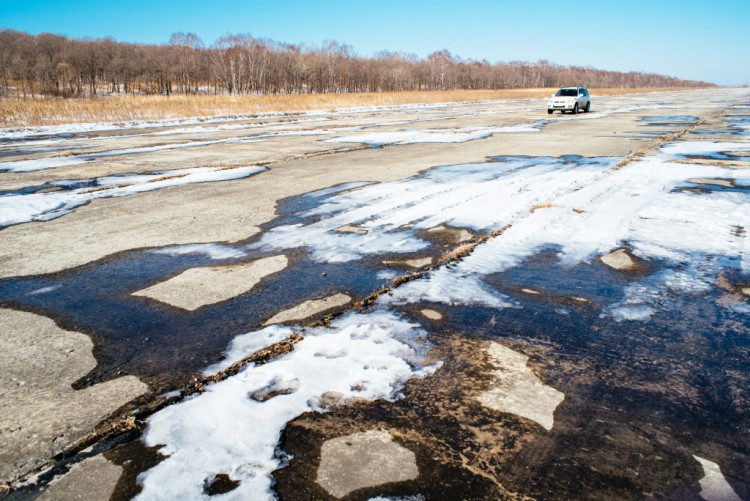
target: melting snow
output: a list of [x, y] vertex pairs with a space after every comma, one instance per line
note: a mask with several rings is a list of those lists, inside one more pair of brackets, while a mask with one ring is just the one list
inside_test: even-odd
[[26, 172], [71, 166], [88, 162], [100, 158], [152, 152], [186, 148], [198, 147], [210, 145], [243, 142], [256, 142], [260, 140], [256, 138], [232, 138], [226, 139], [203, 141], [196, 141], [161, 145], [155, 146], [120, 149], [107, 151], [96, 153], [89, 153], [78, 155], [52, 157], [37, 159], [6, 162], [0, 162], [0, 171], [22, 172]]
[[74, 208], [99, 198], [120, 197], [170, 187], [196, 183], [222, 181], [243, 178], [267, 170], [259, 165], [239, 168], [227, 169], [205, 168], [195, 168], [166, 171], [147, 174], [133, 174], [103, 177], [92, 180], [74, 181], [62, 181], [51, 184], [59, 186], [85, 185], [85, 187], [42, 193], [0, 195], [0, 227], [32, 221], [44, 221], [56, 218], [72, 212]]
[[[710, 256], [726, 257], [726, 264], [739, 263], [743, 270], [750, 269], [750, 241], [735, 228], [750, 225], [750, 206], [746, 193], [716, 191], [706, 194], [672, 192], [675, 187], [687, 185], [692, 177], [731, 178], [748, 183], [750, 172], [713, 166], [678, 164], [669, 161], [677, 152], [712, 151], [704, 144], [680, 143], [679, 148], [664, 148], [671, 154], [648, 159], [615, 171], [600, 169], [588, 177], [584, 166], [580, 175], [588, 181], [577, 189], [565, 189], [565, 169], [551, 170], [541, 182], [533, 180], [527, 188], [530, 193], [544, 192], [544, 184], [558, 185], [561, 189], [549, 198], [549, 205], [533, 212], [519, 211], [506, 215], [507, 219], [496, 218], [504, 206], [512, 206], [526, 191], [499, 197], [497, 208], [492, 206], [476, 213], [485, 220], [473, 223], [489, 229], [498, 227], [500, 222], [512, 222], [513, 226], [501, 235], [477, 247], [475, 251], [455, 266], [434, 271], [428, 278], [411, 282], [397, 289], [390, 300], [395, 302], [438, 301], [450, 304], [483, 304], [494, 308], [509, 304], [506, 297], [490, 289], [482, 280], [485, 275], [510, 269], [544, 248], [558, 247], [561, 264], [571, 266], [628, 243], [634, 253], [643, 259], [665, 259], [674, 269], [627, 289], [624, 302], [608, 311], [618, 319], [646, 319], [657, 307], [672, 304], [662, 300], [669, 291], [690, 294], [703, 293], [718, 269], [702, 264]], [[714, 143], [713, 149], [737, 149], [749, 146], [742, 143]], [[679, 270], [691, 263], [695, 264], [683, 271]], [[527, 199], [522, 206], [530, 207]]]
[[242, 257], [246, 255], [244, 251], [230, 247], [214, 243], [206, 244], [191, 244], [168, 247], [149, 251], [155, 254], [164, 254], [173, 256], [189, 254], [202, 254], [214, 260], [218, 260], [236, 258]]
[[[223, 472], [241, 484], [227, 496], [234, 499], [273, 499], [271, 472], [284, 464], [276, 453], [281, 432], [287, 422], [305, 412], [325, 409], [330, 405], [352, 399], [394, 399], [405, 380], [431, 374], [437, 367], [422, 367], [425, 346], [416, 340], [426, 335], [423, 330], [391, 313], [375, 311], [368, 314], [349, 313], [328, 327], [306, 330], [304, 339], [296, 344], [293, 351], [264, 365], [249, 365], [235, 376], [210, 386], [199, 396], [164, 409], [150, 417], [143, 439], [147, 446], [163, 445], [159, 452], [168, 458], [137, 478], [144, 489], [136, 499], [198, 499], [204, 497], [204, 480]], [[290, 332], [285, 328], [273, 326], [245, 336], [262, 338], [257, 346]], [[240, 340], [233, 344], [232, 350], [240, 349], [243, 357], [247, 349]], [[228, 358], [240, 356], [230, 350]]]
[[377, 146], [388, 144], [441, 143], [464, 142], [488, 137], [497, 133], [507, 133], [540, 132], [541, 121], [533, 124], [514, 126], [444, 129], [407, 130], [388, 132], [374, 132], [328, 139], [327, 142], [362, 143]]
[[[373, 185], [335, 196], [322, 205], [300, 215], [317, 221], [312, 223], [281, 226], [268, 231], [254, 247], [273, 250], [309, 247], [314, 258], [322, 262], [344, 262], [358, 259], [365, 255], [387, 252], [409, 253], [425, 248], [430, 244], [414, 236], [417, 232], [441, 225], [468, 227], [479, 230], [501, 225], [529, 209], [532, 205], [569, 191], [579, 189], [607, 170], [617, 160], [612, 158], [588, 159], [567, 157], [559, 158], [531, 158], [519, 157], [505, 161], [444, 167], [401, 181]], [[366, 234], [341, 233], [334, 230], [347, 225], [355, 225], [367, 230]]]

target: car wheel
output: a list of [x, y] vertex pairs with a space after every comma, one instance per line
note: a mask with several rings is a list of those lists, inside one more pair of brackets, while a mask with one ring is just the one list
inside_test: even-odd
[[549, 109], [547, 110], [548, 114], [553, 114], [553, 110]]
[[573, 114], [578, 114], [578, 104], [577, 102], [574, 106], [573, 110], [572, 111]]
[[585, 114], [586, 113], [589, 113], [590, 109], [590, 101], [588, 101], [584, 109]]

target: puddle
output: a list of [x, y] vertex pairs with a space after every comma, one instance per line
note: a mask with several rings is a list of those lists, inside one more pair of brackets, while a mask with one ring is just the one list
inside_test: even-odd
[[[193, 267], [216, 264], [216, 260], [200, 255], [167, 256], [141, 251], [135, 251], [114, 256], [110, 259], [71, 271], [43, 277], [10, 279], [0, 282], [1, 306], [40, 312], [55, 319], [63, 328], [89, 334], [94, 341], [98, 366], [75, 386], [79, 388], [116, 377], [120, 373], [137, 375], [158, 391], [178, 386], [194, 374], [219, 359], [231, 339], [238, 334], [252, 330], [281, 309], [293, 307], [307, 299], [326, 295], [333, 291], [344, 291], [356, 297], [364, 296], [382, 284], [365, 265], [349, 263], [345, 265], [320, 265], [310, 262], [303, 253], [292, 255], [290, 265], [286, 270], [266, 278], [252, 292], [221, 303], [189, 312], [130, 294]], [[32, 294], [36, 290], [53, 287], [51, 292]], [[237, 258], [221, 262], [240, 262]]]
[[[750, 495], [750, 443], [746, 431], [750, 425], [748, 398], [750, 341], [748, 316], [719, 305], [720, 291], [674, 297], [675, 309], [653, 315], [648, 322], [619, 322], [601, 315], [601, 307], [622, 295], [622, 287], [636, 280], [594, 263], [570, 267], [560, 266], [551, 251], [542, 253], [505, 272], [486, 277], [487, 284], [511, 297], [520, 308], [501, 309], [424, 303], [418, 305], [442, 312], [440, 326], [424, 323], [433, 340], [445, 332], [478, 339], [491, 339], [527, 355], [541, 379], [565, 395], [565, 400], [555, 412], [555, 424], [550, 435], [537, 437], [518, 451], [495, 455], [500, 465], [492, 469], [504, 487], [537, 498], [574, 498], [582, 492], [595, 493], [601, 484], [600, 497], [607, 498], [607, 486], [618, 484], [618, 493], [630, 492], [636, 498], [644, 492], [662, 493], [666, 498], [688, 498], [687, 492], [676, 490], [689, 484], [684, 477], [701, 478], [685, 450], [712, 450], [737, 493]], [[377, 424], [382, 415], [404, 415], [400, 425], [408, 428], [406, 415], [431, 416], [429, 409], [412, 410], [421, 400], [415, 395], [411, 401], [371, 405], [378, 411], [343, 409], [335, 412]], [[396, 307], [416, 320], [420, 316], [413, 305]], [[589, 299], [589, 304], [575, 304], [565, 299], [575, 295]], [[538, 295], [520, 293], [521, 287], [543, 292]], [[463, 444], [459, 449], [476, 451], [477, 445]], [[627, 477], [627, 485], [617, 483]]]
[[[41, 313], [56, 320], [63, 328], [88, 334], [95, 343], [94, 353], [98, 366], [75, 385], [78, 389], [125, 374], [137, 375], [157, 391], [179, 387], [191, 376], [220, 359], [230, 340], [238, 335], [252, 330], [280, 311], [297, 305], [309, 299], [341, 292], [352, 295], [354, 302], [390, 281], [377, 276], [383, 269], [382, 260], [398, 260], [430, 257], [434, 260], [452, 246], [452, 242], [434, 242], [416, 254], [387, 251], [347, 263], [321, 263], [311, 258], [310, 253], [300, 248], [283, 251], [291, 260], [285, 270], [266, 278], [253, 290], [227, 301], [188, 312], [146, 298], [132, 297], [132, 293], [196, 267], [245, 262], [279, 253], [250, 249], [262, 235], [231, 245], [188, 248], [182, 246], [128, 251], [64, 272], [41, 276], [4, 279], [0, 281], [0, 306]], [[279, 204], [279, 217], [261, 227], [267, 230], [281, 226], [313, 223], [324, 216], [307, 214], [331, 199], [372, 183], [350, 183], [283, 200]], [[90, 184], [90, 180], [61, 185], [63, 190], [79, 189]], [[26, 189], [32, 194], [50, 186], [45, 185]]]
[[696, 122], [699, 117], [688, 115], [673, 115], [671, 116], [657, 116], [643, 117], [639, 120], [651, 126], [684, 126]]
[[670, 131], [630, 131], [629, 134], [643, 135], [654, 136], [660, 136], [667, 135], [673, 133]]
[[653, 116], [640, 118], [642, 122], [650, 122], [648, 123], [657, 122], [694, 122], [698, 120], [698, 117], [689, 115], [673, 115], [669, 116]]
[[738, 185], [733, 179], [705, 179], [701, 180], [689, 180], [687, 185], [674, 188], [672, 191], [676, 193], [681, 192], [705, 193], [720, 192], [733, 192], [746, 194], [750, 193], [750, 186], [742, 185]]
[[750, 132], [744, 130], [732, 129], [714, 129], [712, 130], [695, 130], [691, 131], [692, 134], [701, 135], [736, 135], [743, 136], [750, 135]]

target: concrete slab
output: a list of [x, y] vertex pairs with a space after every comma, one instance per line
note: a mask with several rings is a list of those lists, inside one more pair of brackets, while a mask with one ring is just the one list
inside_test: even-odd
[[114, 492], [117, 483], [122, 473], [122, 467], [112, 463], [102, 456], [98, 455], [83, 461], [73, 466], [68, 473], [53, 482], [37, 500], [42, 501], [67, 500], [95, 501], [108, 501]]
[[431, 320], [441, 320], [444, 316], [439, 312], [435, 310], [429, 309], [423, 309], [419, 312], [427, 318]]
[[92, 353], [93, 344], [87, 335], [61, 329], [50, 319], [30, 313], [0, 309], [0, 328], [4, 348], [0, 352], [0, 398], [4, 403], [5, 412], [0, 413], [0, 480], [11, 480], [44, 464], [51, 457], [90, 433], [99, 422], [122, 405], [147, 391], [148, 387], [133, 376], [126, 376], [77, 391], [71, 388], [71, 384], [86, 374], [97, 365]]
[[493, 371], [494, 379], [487, 390], [479, 395], [478, 399], [482, 405], [498, 411], [514, 414], [535, 421], [549, 431], [553, 428], [554, 420], [553, 414], [556, 408], [564, 399], [564, 394], [549, 386], [545, 385], [527, 365], [528, 357], [510, 349], [498, 343], [491, 342], [485, 351], [496, 369]]
[[419, 474], [414, 453], [394, 442], [390, 433], [383, 430], [372, 430], [328, 440], [321, 447], [321, 460], [316, 481], [332, 496], [340, 498], [359, 489], [390, 483], [416, 479]]
[[264, 323], [264, 325], [268, 325], [276, 323], [280, 323], [305, 319], [336, 307], [346, 305], [351, 301], [351, 297], [341, 292], [336, 294], [319, 299], [308, 300], [296, 306], [278, 313]]
[[721, 471], [719, 465], [711, 461], [694, 455], [694, 459], [700, 463], [704, 471], [704, 475], [699, 481], [701, 488], [700, 496], [707, 501], [741, 501], [741, 499], [727, 481]]
[[387, 266], [404, 266], [414, 268], [422, 268], [429, 265], [433, 264], [433, 258], [429, 257], [423, 258], [410, 259], [394, 260], [384, 260], [383, 264]]
[[288, 258], [284, 255], [259, 259], [251, 262], [234, 265], [192, 268], [166, 281], [132, 293], [132, 295], [147, 297], [185, 310], [192, 311], [203, 306], [217, 303], [232, 298], [249, 291], [265, 277], [284, 269], [288, 263]]

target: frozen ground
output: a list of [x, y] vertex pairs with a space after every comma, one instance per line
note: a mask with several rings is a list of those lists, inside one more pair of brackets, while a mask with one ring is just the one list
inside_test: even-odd
[[[750, 237], [750, 143], [747, 139], [749, 93], [745, 88], [597, 98], [590, 114], [547, 116], [541, 103], [529, 101], [358, 109], [295, 116], [221, 117], [207, 121], [91, 125], [0, 131], [0, 321], [20, 310], [36, 313], [27, 320], [51, 318], [65, 331], [90, 335], [93, 354], [76, 353], [89, 372], [70, 385], [80, 399], [126, 374], [151, 390], [125, 406], [115, 398], [89, 401], [106, 420], [95, 435], [70, 431], [76, 413], [10, 404], [0, 430], [17, 443], [27, 422], [63, 438], [20, 454], [0, 479], [11, 482], [11, 498], [23, 499], [79, 481], [91, 464], [107, 470], [115, 497], [146, 499], [314, 499], [410, 499], [589, 498], [746, 499], [750, 496]], [[54, 358], [71, 353], [49, 328], [24, 356]], [[286, 265], [251, 280], [241, 274], [274, 258]], [[52, 373], [34, 378], [34, 388], [59, 385]], [[28, 382], [2, 374], [14, 396]], [[400, 460], [410, 474], [398, 476]]]

